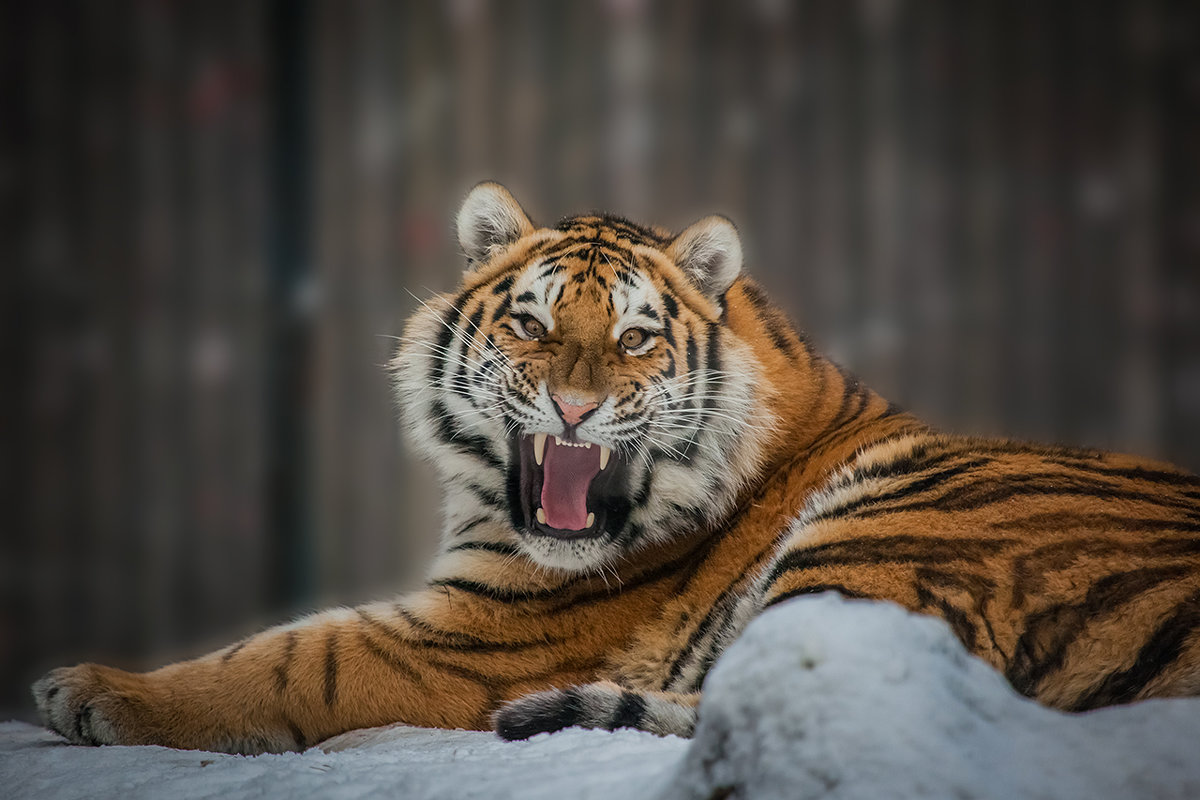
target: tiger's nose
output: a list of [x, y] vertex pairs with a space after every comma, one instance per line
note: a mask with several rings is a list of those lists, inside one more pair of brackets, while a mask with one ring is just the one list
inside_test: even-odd
[[552, 398], [562, 419], [569, 425], [576, 425], [582, 422], [584, 418], [596, 409], [600, 403], [596, 402], [591, 402], [580, 405], [570, 403], [559, 395], [555, 394]]

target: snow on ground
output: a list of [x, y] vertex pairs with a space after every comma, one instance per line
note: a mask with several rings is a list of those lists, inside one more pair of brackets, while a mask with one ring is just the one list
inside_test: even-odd
[[573, 730], [508, 744], [489, 733], [427, 730], [401, 726], [349, 733], [301, 754], [243, 757], [151, 747], [72, 748], [53, 735], [22, 723], [0, 723], [0, 794], [13, 798], [153, 797], [238, 799], [251, 797], [596, 798], [679, 800], [686, 798], [1013, 798], [1200, 798], [1200, 699], [1157, 701], [1074, 716], [1047, 710], [1015, 694], [999, 674], [967, 655], [943, 623], [890, 606], [825, 596], [789, 602], [758, 618], [709, 675], [696, 738], [690, 742], [629, 731], [607, 732]]
[[664, 799], [713, 797], [721, 787], [736, 787], [738, 797], [849, 798], [1200, 798], [1200, 699], [1154, 701], [1074, 716], [1051, 710], [1018, 695], [998, 672], [968, 654], [941, 620], [909, 613], [897, 606], [846, 600], [828, 595], [796, 602], [782, 613], [764, 613], [710, 673], [697, 734]]

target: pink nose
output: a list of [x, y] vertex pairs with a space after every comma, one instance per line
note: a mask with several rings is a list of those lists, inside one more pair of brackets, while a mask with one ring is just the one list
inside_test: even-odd
[[551, 396], [559, 410], [560, 415], [566, 423], [573, 425], [580, 423], [584, 415], [599, 407], [597, 402], [592, 402], [581, 405], [574, 405], [566, 402], [558, 395]]

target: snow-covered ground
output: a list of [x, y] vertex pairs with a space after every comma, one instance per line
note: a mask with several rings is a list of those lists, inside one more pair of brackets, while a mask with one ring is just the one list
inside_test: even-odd
[[1074, 716], [1047, 710], [1015, 694], [999, 674], [967, 655], [942, 622], [908, 613], [896, 607], [824, 596], [786, 603], [757, 619], [710, 673], [695, 740], [662, 739], [634, 731], [604, 732], [573, 730], [505, 744], [489, 733], [427, 730], [401, 726], [352, 732], [302, 754], [244, 757], [146, 747], [71, 748], [53, 735], [22, 723], [0, 723], [0, 795], [13, 798], [156, 797], [237, 799], [250, 797], [557, 798], [844, 798], [1200, 798], [1200, 699], [1157, 701]]

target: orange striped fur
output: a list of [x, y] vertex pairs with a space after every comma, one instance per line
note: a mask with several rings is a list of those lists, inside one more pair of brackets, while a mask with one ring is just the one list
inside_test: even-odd
[[159, 744], [250, 753], [299, 749], [349, 729], [400, 722], [429, 726], [496, 729], [508, 739], [572, 725], [688, 734], [694, 724], [702, 680], [712, 662], [755, 614], [774, 603], [825, 590], [895, 603], [944, 618], [969, 650], [1005, 674], [1019, 692], [1069, 711], [1200, 690], [1200, 478], [1136, 457], [941, 435], [893, 406], [815, 352], [742, 272], [740, 246], [729, 222], [708, 217], [677, 236], [600, 214], [571, 218], [553, 228], [537, 228], [503, 188], [486, 183], [470, 193], [459, 219], [459, 237], [472, 264], [456, 292], [433, 300], [411, 319], [394, 368], [412, 442], [440, 470], [447, 493], [443, 544], [424, 589], [391, 602], [328, 611], [264, 632], [208, 656], [138, 675], [90, 664], [53, 671], [33, 687], [47, 725], [77, 743]]

